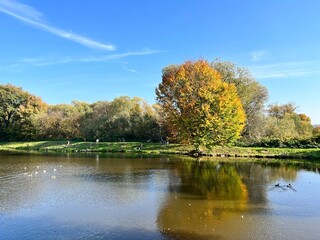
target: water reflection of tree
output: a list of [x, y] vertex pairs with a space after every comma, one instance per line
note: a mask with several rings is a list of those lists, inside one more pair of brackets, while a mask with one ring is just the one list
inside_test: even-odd
[[194, 195], [201, 198], [210, 199], [238, 200], [247, 198], [247, 191], [245, 186], [242, 182], [241, 178], [236, 169], [235, 166], [232, 166], [221, 163], [215, 162], [208, 162], [200, 163], [188, 161], [189, 162], [183, 162], [178, 165], [181, 175], [181, 182], [180, 191]]
[[228, 215], [241, 212], [247, 207], [248, 193], [246, 187], [237, 171], [236, 166], [215, 162], [205, 162], [183, 161], [176, 164], [173, 170], [169, 176], [171, 194], [167, 198], [158, 214], [157, 222], [160, 230], [163, 234], [171, 237], [184, 238], [203, 238], [203, 236], [210, 238], [214, 237], [218, 239], [218, 235], [213, 234], [213, 230], [219, 222], [228, 219]]
[[267, 195], [267, 189], [271, 187], [278, 182], [291, 182], [295, 180], [297, 176], [297, 172], [296, 168], [282, 164], [278, 165], [270, 164], [261, 164], [252, 162], [246, 163], [241, 162], [239, 163], [235, 163], [236, 168], [248, 190], [248, 197], [250, 203], [260, 204], [264, 204], [268, 202]]
[[294, 181], [297, 176], [297, 168], [283, 164], [278, 166], [262, 164], [251, 162], [246, 163], [242, 162], [210, 162], [182, 161], [175, 164], [174, 170], [169, 174], [170, 189], [170, 193], [159, 211], [157, 221], [159, 229], [163, 234], [172, 238], [190, 238], [207, 239], [218, 238], [227, 234], [232, 234], [233, 237], [240, 234], [235, 226], [241, 226], [244, 228], [251, 228], [247, 220], [245, 224], [242, 217], [254, 211], [268, 211], [268, 203], [267, 194], [268, 188], [278, 181]]

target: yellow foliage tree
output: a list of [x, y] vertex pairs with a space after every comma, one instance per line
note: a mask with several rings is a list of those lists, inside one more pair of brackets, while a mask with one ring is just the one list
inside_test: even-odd
[[157, 101], [162, 107], [163, 115], [170, 127], [176, 134], [177, 139], [193, 144], [198, 151], [202, 147], [210, 148], [215, 145], [225, 145], [233, 142], [238, 139], [244, 126], [245, 118], [245, 114], [235, 86], [222, 81], [218, 72], [212, 68], [208, 62], [204, 60], [197, 61], [188, 61], [181, 65], [167, 66], [163, 71], [162, 81], [156, 89]]

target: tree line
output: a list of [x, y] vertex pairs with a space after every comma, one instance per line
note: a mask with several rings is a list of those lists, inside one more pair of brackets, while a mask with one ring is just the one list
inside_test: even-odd
[[15, 86], [9, 85], [0, 85], [0, 97], [1, 101], [0, 112], [0, 141], [7, 141], [32, 140], [59, 140], [66, 139], [71, 140], [92, 141], [98, 139], [105, 141], [123, 141], [146, 140], [155, 141], [161, 137], [161, 129], [159, 125], [158, 116], [156, 108], [140, 98], [120, 97], [110, 101], [99, 101], [92, 104], [78, 101], [74, 101], [70, 104], [65, 104], [49, 105], [45, 103], [39, 98], [32, 95]]
[[0, 141], [36, 140], [53, 140], [68, 139], [92, 141], [98, 138], [103, 141], [166, 141], [186, 143], [194, 145], [196, 149], [207, 148], [217, 145], [239, 144], [246, 145], [255, 145], [290, 142], [316, 138], [320, 136], [320, 127], [313, 127], [310, 119], [307, 115], [297, 113], [297, 108], [293, 103], [265, 105], [269, 95], [267, 89], [258, 82], [254, 78], [247, 69], [230, 62], [225, 62], [217, 60], [211, 63], [204, 60], [188, 61], [180, 65], [170, 65], [163, 69], [162, 80], [156, 89], [156, 104], [151, 105], [141, 98], [122, 96], [110, 101], [98, 101], [92, 104], [78, 101], [74, 101], [70, 104], [49, 105], [40, 98], [29, 93], [18, 87], [9, 84], [0, 86]]

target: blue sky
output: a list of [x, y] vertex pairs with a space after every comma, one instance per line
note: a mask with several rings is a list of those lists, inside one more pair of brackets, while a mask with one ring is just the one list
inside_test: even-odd
[[249, 69], [255, 78], [270, 91], [268, 103], [283, 103], [293, 102], [299, 107], [298, 111], [311, 117], [313, 123], [320, 123], [320, 17], [319, 13], [320, 1], [316, 0], [301, 1], [295, 0], [223, 0], [219, 1], [209, 0], [163, 0], [159, 1], [141, 0], [77, 0], [55, 1], [27, 0], [0, 0], [0, 84], [10, 83], [18, 86], [40, 97], [49, 104], [70, 103], [73, 99], [91, 103], [100, 100], [110, 100], [122, 95], [142, 97], [150, 103], [155, 102], [155, 88], [161, 81], [161, 72], [164, 67], [171, 64], [180, 64], [187, 60], [205, 59], [212, 61], [217, 58], [235, 63]]

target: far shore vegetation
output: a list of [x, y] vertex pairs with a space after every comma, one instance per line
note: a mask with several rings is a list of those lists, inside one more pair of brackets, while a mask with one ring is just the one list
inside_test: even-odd
[[182, 154], [196, 156], [288, 158], [297, 158], [320, 159], [320, 126], [313, 126], [309, 117], [302, 113], [298, 113], [298, 109], [294, 103], [265, 105], [269, 94], [267, 89], [255, 80], [248, 70], [229, 62], [215, 61], [211, 63], [204, 60], [186, 62], [180, 65], [172, 65], [163, 69], [162, 81], [156, 89], [156, 103], [151, 105], [139, 97], [122, 96], [110, 101], [100, 101], [93, 103], [80, 102], [76, 100], [69, 104], [48, 105], [40, 98], [29, 93], [18, 87], [9, 84], [0, 86], [0, 150], [25, 150], [48, 151], [86, 152], [134, 152], [156, 154]]
[[36, 141], [32, 142], [0, 142], [0, 150], [7, 151], [30, 151], [70, 153], [120, 153], [151, 154], [149, 155], [183, 155], [195, 157], [220, 157], [225, 159], [228, 158], [263, 158], [268, 159], [272, 158], [291, 159], [297, 159], [320, 160], [320, 149], [313, 148], [311, 149], [283, 148], [250, 147], [226, 147], [218, 146], [201, 153], [195, 152], [193, 147], [191, 145], [177, 144], [170, 144], [142, 142], [82, 142], [51, 141]]

